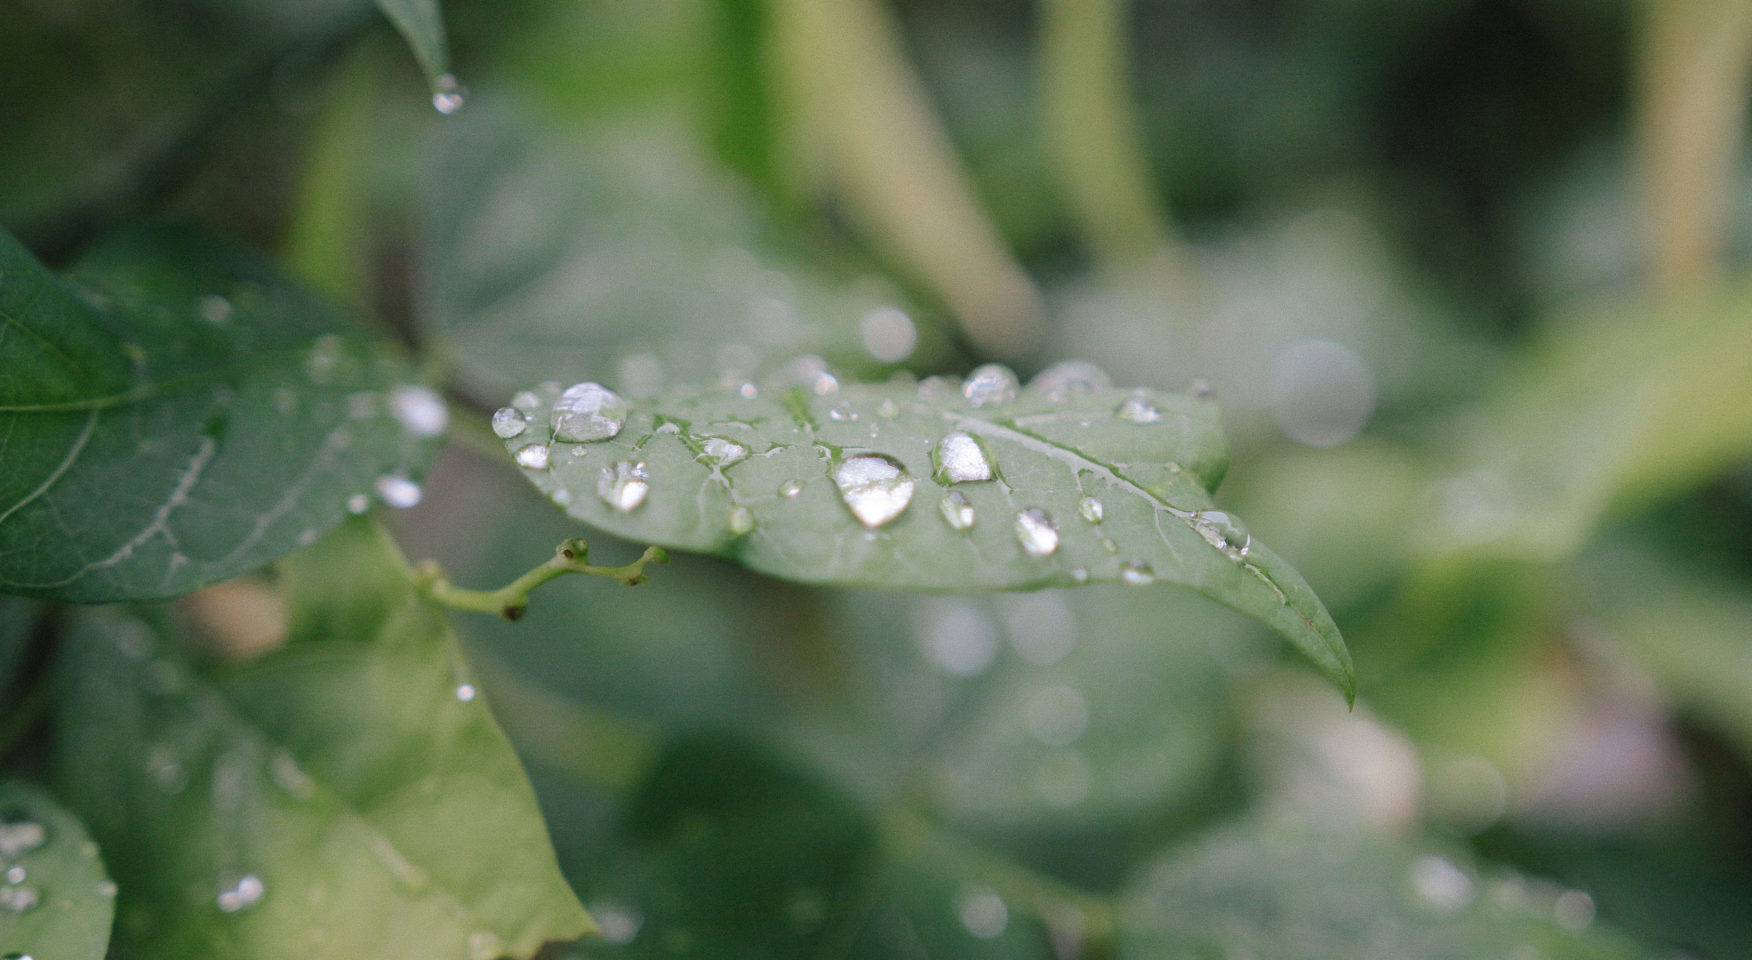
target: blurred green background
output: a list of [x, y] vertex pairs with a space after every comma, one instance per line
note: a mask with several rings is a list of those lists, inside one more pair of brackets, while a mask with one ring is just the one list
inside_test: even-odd
[[[965, 598], [799, 588], [705, 559], [679, 558], [636, 592], [595, 580], [547, 587], [521, 623], [459, 620], [494, 706], [535, 780], [564, 869], [606, 934], [551, 956], [1577, 956], [1752, 957], [1752, 197], [1745, 133], [1752, 5], [1738, 0], [1137, 0], [451, 0], [443, 8], [464, 103], [447, 116], [387, 19], [361, 0], [4, 0], [0, 10], [0, 222], [56, 267], [109, 227], [146, 217], [189, 218], [273, 252], [309, 284], [370, 316], [447, 378], [461, 427], [396, 532], [410, 556], [438, 558], [460, 583], [503, 583], [576, 531], [505, 462], [465, 440], [512, 391], [544, 380], [601, 380], [632, 396], [819, 355], [849, 375], [958, 373], [996, 359], [1027, 375], [1060, 358], [1097, 362], [1120, 384], [1215, 390], [1235, 455], [1220, 501], [1306, 575], [1352, 644], [1360, 694], [1354, 712], [1250, 622], [1186, 593], [1109, 589]], [[593, 555], [631, 558], [637, 547], [600, 540]]]

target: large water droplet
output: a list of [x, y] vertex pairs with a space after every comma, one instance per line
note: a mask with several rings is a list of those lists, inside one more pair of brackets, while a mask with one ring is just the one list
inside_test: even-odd
[[969, 934], [980, 939], [992, 939], [1002, 935], [1008, 924], [1008, 912], [1004, 901], [995, 891], [984, 887], [975, 887], [963, 891], [957, 901], [957, 914], [963, 926]]
[[1019, 386], [1016, 376], [1008, 367], [1000, 364], [986, 364], [975, 369], [961, 388], [964, 396], [973, 407], [1006, 404], [1016, 397]]
[[1112, 381], [1104, 369], [1092, 363], [1076, 360], [1069, 360], [1052, 365], [1039, 373], [1029, 383], [1029, 389], [1043, 393], [1056, 402], [1065, 400], [1072, 396], [1089, 393], [1110, 388]]
[[955, 431], [944, 437], [937, 447], [936, 454], [940, 476], [951, 483], [988, 481], [992, 478], [992, 469], [983, 450], [977, 440], [965, 432]]
[[0, 860], [14, 860], [41, 847], [47, 841], [47, 829], [41, 824], [30, 819], [0, 823]]
[[259, 877], [253, 874], [246, 874], [221, 881], [220, 891], [216, 898], [216, 903], [221, 912], [234, 913], [248, 908], [261, 901], [265, 894], [265, 885]]
[[1017, 540], [1027, 554], [1034, 557], [1046, 557], [1054, 553], [1058, 547], [1059, 537], [1057, 526], [1046, 512], [1038, 508], [1029, 508], [1018, 512], [1014, 524], [1014, 532]]
[[845, 459], [835, 470], [834, 479], [843, 500], [858, 520], [868, 528], [880, 527], [898, 517], [907, 508], [915, 488], [915, 482], [898, 461], [880, 454], [863, 454]]
[[392, 474], [386, 474], [377, 478], [374, 484], [379, 499], [392, 508], [405, 509], [418, 505], [422, 498], [422, 489], [417, 483], [403, 476]]
[[746, 459], [749, 452], [747, 447], [728, 438], [714, 437], [706, 437], [702, 443], [703, 456], [722, 468]]
[[407, 431], [417, 437], [434, 437], [443, 433], [448, 424], [449, 412], [442, 398], [434, 391], [424, 386], [412, 385], [402, 385], [392, 390], [389, 396], [389, 405], [391, 412]]
[[735, 536], [744, 536], [755, 528], [755, 520], [751, 511], [746, 505], [738, 504], [730, 508], [727, 518], [727, 525], [730, 532]]
[[885, 363], [897, 363], [906, 359], [913, 351], [917, 342], [917, 329], [906, 313], [893, 306], [881, 306], [870, 311], [860, 320], [860, 335], [865, 347], [876, 360]]
[[465, 105], [467, 93], [453, 74], [445, 73], [434, 79], [432, 103], [435, 110], [445, 116], [453, 115]]
[[1155, 578], [1152, 568], [1147, 564], [1140, 561], [1132, 561], [1125, 564], [1121, 570], [1121, 579], [1124, 583], [1132, 585], [1147, 585], [1153, 583]]
[[801, 495], [804, 488], [803, 481], [794, 478], [785, 480], [779, 485], [778, 490], [779, 495], [787, 499], [794, 499]]
[[1080, 518], [1094, 525], [1101, 523], [1104, 517], [1104, 505], [1100, 500], [1093, 497], [1085, 497], [1080, 501], [1078, 510]]
[[603, 467], [598, 477], [597, 494], [606, 504], [623, 513], [632, 511], [643, 503], [650, 489], [649, 474], [645, 463], [622, 460], [611, 466]]
[[948, 526], [957, 531], [966, 531], [971, 529], [975, 522], [975, 510], [964, 494], [959, 491], [951, 491], [939, 502], [939, 510]]
[[1140, 424], [1153, 423], [1159, 421], [1162, 415], [1159, 409], [1148, 396], [1136, 394], [1123, 401], [1115, 412], [1117, 419]]
[[491, 421], [493, 432], [502, 439], [511, 439], [521, 435], [527, 430], [528, 418], [522, 411], [512, 407], [504, 407], [497, 410], [494, 414]]
[[515, 453], [514, 458], [518, 465], [528, 469], [540, 470], [548, 468], [550, 452], [548, 445], [543, 443], [531, 443], [522, 447]]
[[1222, 511], [1207, 510], [1193, 513], [1190, 519], [1193, 528], [1203, 539], [1235, 560], [1239, 560], [1247, 556], [1251, 547], [1251, 537], [1238, 519]]
[[556, 439], [578, 442], [600, 441], [612, 438], [620, 433], [624, 425], [629, 404], [617, 394], [595, 382], [585, 382], [568, 387], [555, 403], [550, 416], [550, 423]]

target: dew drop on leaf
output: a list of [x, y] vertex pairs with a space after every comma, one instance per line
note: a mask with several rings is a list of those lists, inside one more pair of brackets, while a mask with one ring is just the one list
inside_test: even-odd
[[13, 914], [27, 913], [37, 907], [41, 901], [41, 895], [35, 887], [21, 884], [10, 884], [0, 888], [0, 909]]
[[1212, 546], [1222, 551], [1232, 559], [1239, 560], [1247, 556], [1251, 547], [1251, 536], [1237, 519], [1226, 512], [1208, 510], [1195, 512], [1190, 519], [1193, 529]]
[[1058, 549], [1059, 535], [1056, 524], [1045, 511], [1038, 508], [1029, 508], [1018, 512], [1014, 524], [1014, 532], [1018, 542], [1029, 556], [1038, 557], [1050, 556]]
[[779, 485], [778, 490], [779, 495], [787, 499], [794, 499], [802, 493], [804, 486], [801, 480], [793, 478], [784, 481]]
[[520, 448], [514, 456], [515, 461], [524, 468], [537, 470], [544, 469], [548, 466], [550, 454], [548, 445], [543, 443], [531, 443]]
[[952, 483], [988, 481], [992, 478], [992, 469], [981, 446], [973, 437], [963, 431], [954, 431], [944, 437], [937, 447], [936, 454], [942, 477]]
[[616, 393], [594, 382], [586, 382], [573, 385], [565, 390], [553, 405], [550, 421], [554, 435], [557, 439], [576, 442], [590, 442], [610, 439], [621, 433], [629, 407], [628, 403]]
[[497, 410], [492, 417], [491, 421], [492, 429], [497, 436], [503, 439], [511, 439], [519, 436], [527, 430], [528, 418], [520, 411], [512, 407], [504, 407]]
[[703, 454], [719, 466], [728, 466], [739, 462], [747, 458], [749, 452], [746, 446], [726, 438], [716, 437], [706, 437], [702, 443]]
[[731, 508], [727, 517], [727, 525], [731, 533], [736, 536], [744, 536], [755, 528], [755, 521], [752, 513], [747, 506], [739, 504]]
[[221, 888], [216, 898], [216, 904], [221, 911], [227, 913], [235, 913], [248, 908], [261, 901], [265, 895], [265, 885], [259, 877], [253, 874], [246, 874], [221, 881]]
[[1099, 499], [1092, 497], [1085, 497], [1080, 501], [1078, 511], [1080, 517], [1091, 524], [1100, 524], [1104, 517], [1104, 505]]
[[1149, 565], [1140, 561], [1133, 561], [1125, 564], [1121, 570], [1121, 578], [1124, 583], [1132, 585], [1147, 585], [1154, 582], [1154, 574]]
[[1115, 416], [1121, 420], [1141, 424], [1155, 423], [1162, 418], [1161, 412], [1148, 397], [1141, 395], [1133, 395], [1122, 402], [1115, 412]]
[[959, 491], [951, 491], [942, 498], [939, 504], [940, 513], [950, 528], [959, 531], [971, 530], [975, 522], [975, 510], [964, 494]]
[[907, 508], [915, 488], [915, 482], [898, 461], [880, 454], [864, 454], [845, 459], [835, 470], [834, 479], [843, 500], [856, 518], [865, 526], [874, 529], [892, 521]]
[[454, 691], [455, 700], [465, 703], [471, 702], [477, 697], [477, 691], [474, 685], [466, 683], [458, 685]]
[[419, 485], [406, 477], [394, 474], [385, 474], [376, 479], [374, 486], [379, 499], [389, 506], [396, 509], [407, 509], [417, 505], [422, 500], [422, 490]]
[[350, 496], [346, 502], [346, 510], [353, 515], [363, 515], [370, 507], [370, 498], [365, 494], [359, 493]]
[[970, 935], [980, 939], [992, 939], [1002, 935], [1008, 924], [1008, 910], [1002, 898], [988, 887], [974, 887], [962, 892], [957, 902], [956, 911], [963, 926]]
[[448, 409], [440, 396], [434, 391], [424, 386], [404, 385], [392, 389], [389, 398], [389, 406], [392, 414], [409, 433], [417, 437], [428, 438], [442, 434], [448, 425], [449, 416]]
[[963, 395], [973, 407], [1004, 404], [1016, 398], [1019, 386], [1016, 376], [1009, 368], [1000, 364], [985, 364], [973, 370], [962, 388]]
[[1101, 367], [1085, 361], [1069, 360], [1052, 365], [1039, 373], [1029, 382], [1028, 389], [1042, 393], [1055, 402], [1061, 402], [1075, 396], [1111, 388], [1111, 379]]
[[47, 841], [47, 830], [41, 823], [30, 820], [0, 822], [0, 860], [14, 860], [39, 848]]
[[649, 474], [646, 463], [622, 460], [611, 466], [604, 466], [599, 475], [596, 491], [599, 497], [610, 506], [623, 513], [631, 512], [643, 503], [650, 489]]
[[435, 110], [441, 114], [447, 116], [457, 113], [466, 103], [466, 92], [453, 74], [445, 73], [434, 79], [434, 92], [432, 96], [432, 103]]

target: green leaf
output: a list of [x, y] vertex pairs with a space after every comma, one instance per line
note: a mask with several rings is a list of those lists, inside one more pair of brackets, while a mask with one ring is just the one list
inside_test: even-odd
[[394, 25], [409, 45], [435, 92], [434, 102], [445, 113], [452, 112], [456, 107], [445, 108], [437, 98], [449, 94], [456, 94], [455, 79], [449, 76], [449, 52], [442, 15], [437, 0], [376, 0], [377, 6]]
[[[140, 957], [310, 958], [314, 957], [455, 958], [529, 957], [544, 941], [578, 937], [591, 923], [558, 873], [542, 819], [518, 761], [490, 715], [441, 613], [416, 597], [404, 579], [400, 591], [382, 595], [382, 626], [373, 634], [309, 635], [255, 662], [202, 675], [190, 671], [160, 638], [169, 628], [113, 608], [82, 614], [70, 630], [61, 667], [67, 686], [56, 722], [54, 766], [61, 789], [100, 837], [124, 889], [118, 937]], [[355, 521], [327, 555], [348, 554], [360, 563], [389, 563], [394, 553], [376, 530]], [[305, 618], [342, 627], [349, 615]]]
[[316, 538], [353, 508], [364, 509], [373, 487], [405, 499], [446, 417], [440, 400], [330, 309], [298, 291], [268, 267], [228, 247], [184, 232], [155, 228], [118, 237], [89, 254], [67, 280], [56, 279], [9, 236], [0, 233], [0, 466], [0, 590], [86, 602], [169, 597], [246, 572]]
[[[630, 539], [732, 557], [754, 569], [792, 580], [950, 591], [1068, 586], [1088, 582], [1177, 582], [1263, 622], [1288, 639], [1350, 696], [1353, 670], [1336, 625], [1298, 573], [1213, 506], [1210, 494], [1226, 468], [1227, 454], [1214, 405], [1201, 398], [1060, 382], [1093, 374], [1080, 367], [1053, 368], [1019, 394], [1010, 371], [988, 366], [964, 385], [944, 380], [844, 387], [817, 365], [790, 370], [804, 385], [780, 381], [632, 403], [611, 396], [597, 421], [583, 411], [573, 432], [555, 432], [551, 416], [561, 393], [552, 385], [516, 398], [520, 405], [499, 418], [505, 433], [528, 421], [505, 445], [533, 482], [574, 517]], [[567, 443], [564, 437], [609, 433], [611, 439]]]
[[1150, 867], [1127, 895], [1119, 960], [1171, 957], [1204, 960], [1254, 956], [1283, 960], [1337, 960], [1362, 956], [1423, 960], [1475, 957], [1539, 956], [1553, 960], [1628, 960], [1651, 955], [1619, 935], [1593, 926], [1594, 904], [1585, 894], [1503, 871], [1476, 867], [1465, 858], [1441, 848], [1353, 835], [1319, 835], [1288, 828], [1256, 824], [1223, 828]]
[[777, 360], [808, 352], [869, 370], [896, 362], [930, 363], [945, 351], [943, 334], [901, 310], [897, 292], [873, 277], [854, 283], [814, 265], [829, 258], [786, 256], [736, 181], [712, 166], [679, 125], [664, 121], [599, 125], [588, 139], [539, 134], [513, 109], [485, 100], [445, 125], [433, 147], [430, 174], [423, 179], [419, 315], [432, 336], [451, 347], [463, 383], [492, 398], [544, 379], [617, 381], [629, 394], [658, 392], [666, 384], [697, 382], [728, 372], [755, 377]]
[[9, 957], [27, 955], [50, 960], [98, 960], [105, 956], [115, 909], [116, 890], [82, 824], [39, 788], [20, 781], [0, 782], [0, 868], [5, 874], [0, 890], [0, 947], [10, 951]]
[[1565, 559], [1589, 539], [1607, 517], [1641, 508], [1702, 483], [1752, 455], [1752, 325], [1746, 322], [1752, 287], [1742, 284], [1712, 288], [1680, 299], [1645, 301], [1567, 320], [1548, 329], [1509, 376], [1490, 393], [1459, 446], [1464, 470], [1441, 496], [1444, 523], [1433, 524], [1442, 544], [1540, 560]]

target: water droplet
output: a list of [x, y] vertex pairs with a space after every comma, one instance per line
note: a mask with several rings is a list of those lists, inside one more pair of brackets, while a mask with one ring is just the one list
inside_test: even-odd
[[0, 860], [12, 860], [36, 850], [47, 841], [47, 830], [42, 824], [29, 820], [0, 823]]
[[512, 407], [502, 407], [495, 412], [491, 419], [492, 430], [501, 439], [510, 439], [520, 436], [527, 430], [528, 418], [522, 411]]
[[427, 438], [441, 435], [448, 425], [449, 414], [448, 409], [441, 397], [434, 391], [424, 386], [404, 385], [393, 389], [389, 396], [389, 406], [393, 416], [400, 422], [405, 430], [417, 437]]
[[550, 455], [549, 445], [542, 443], [531, 443], [522, 447], [515, 453], [514, 458], [518, 465], [528, 469], [540, 470], [548, 467]]
[[955, 431], [944, 437], [936, 449], [939, 476], [951, 483], [988, 481], [992, 478], [992, 470], [983, 449], [975, 439], [965, 432]]
[[221, 295], [208, 295], [200, 299], [198, 303], [198, 310], [202, 318], [207, 322], [216, 326], [226, 324], [234, 311], [231, 302]]
[[1222, 551], [1232, 559], [1239, 560], [1247, 556], [1251, 547], [1251, 537], [1236, 517], [1221, 511], [1208, 510], [1192, 513], [1190, 520], [1194, 530], [1212, 546]]
[[1029, 383], [1029, 389], [1043, 393], [1056, 402], [1061, 402], [1073, 396], [1111, 388], [1111, 379], [1101, 367], [1085, 361], [1069, 360], [1052, 365], [1039, 373]]
[[538, 395], [532, 391], [524, 390], [514, 394], [511, 403], [513, 407], [527, 415], [531, 415], [542, 404]]
[[746, 459], [749, 452], [746, 446], [729, 439], [718, 437], [706, 437], [702, 444], [703, 456], [721, 467], [731, 465]]
[[1101, 545], [1106, 552], [1110, 554], [1117, 554], [1119, 548], [1116, 542], [1109, 538], [1103, 537], [1100, 541]]
[[753, 400], [758, 398], [759, 394], [759, 388], [755, 383], [746, 381], [737, 386], [735, 391], [743, 400]]
[[422, 499], [422, 489], [417, 483], [405, 477], [393, 474], [384, 474], [375, 480], [375, 489], [378, 496], [385, 504], [396, 509], [407, 509], [417, 505]]
[[1141, 424], [1155, 423], [1162, 418], [1161, 412], [1147, 395], [1135, 394], [1121, 403], [1114, 415], [1121, 420]]
[[917, 329], [906, 313], [895, 307], [886, 305], [870, 310], [860, 321], [860, 336], [865, 347], [876, 360], [883, 363], [899, 363], [912, 354], [917, 342]]
[[454, 691], [454, 695], [457, 700], [464, 703], [472, 702], [477, 697], [477, 690], [474, 685], [467, 683], [462, 683], [457, 686]]
[[842, 422], [855, 421], [859, 419], [858, 414], [846, 407], [836, 407], [830, 409], [828, 413], [829, 419], [835, 422]]
[[594, 382], [585, 382], [568, 387], [555, 403], [550, 416], [551, 427], [557, 439], [576, 442], [587, 442], [611, 439], [620, 433], [624, 425], [629, 405], [622, 397]]
[[95, 889], [95, 893], [100, 897], [106, 899], [112, 899], [117, 895], [118, 889], [117, 884], [109, 880], [104, 880], [97, 883]]
[[899, 415], [899, 406], [893, 399], [885, 398], [879, 404], [877, 410], [878, 417], [885, 419], [893, 419]]
[[1078, 566], [1072, 568], [1069, 572], [1071, 578], [1074, 583], [1086, 583], [1091, 575], [1089, 571], [1086, 567]]
[[307, 528], [300, 533], [297, 539], [297, 543], [302, 547], [307, 547], [313, 545], [319, 538], [319, 532], [313, 528]]
[[1125, 564], [1121, 570], [1121, 580], [1125, 583], [1131, 585], [1147, 585], [1153, 583], [1155, 578], [1152, 568], [1147, 564], [1140, 561], [1132, 561]]
[[26, 885], [0, 887], [0, 908], [14, 914], [23, 914], [37, 907], [41, 898], [39, 893], [34, 887]]
[[1080, 518], [1094, 525], [1101, 523], [1104, 517], [1104, 505], [1100, 500], [1093, 497], [1085, 497], [1080, 501], [1078, 510]]
[[957, 901], [957, 914], [963, 926], [969, 934], [980, 939], [992, 939], [1002, 935], [1008, 924], [1008, 912], [1004, 901], [993, 890], [983, 887], [972, 887], [963, 891]]
[[221, 880], [220, 891], [216, 898], [217, 908], [226, 913], [234, 913], [248, 908], [261, 901], [265, 894], [265, 886], [260, 878], [253, 874], [245, 874], [231, 879]]
[[1554, 914], [1556, 921], [1560, 926], [1570, 930], [1580, 930], [1592, 925], [1596, 915], [1595, 903], [1589, 894], [1579, 890], [1572, 889], [1564, 892], [1557, 897], [1554, 906]]
[[939, 502], [939, 509], [946, 523], [955, 531], [966, 531], [971, 529], [975, 522], [975, 509], [961, 491], [951, 491]]
[[34, 960], [32, 955], [19, 952], [10, 952], [0, 956], [0, 960]]
[[778, 373], [777, 380], [782, 384], [799, 384], [815, 396], [824, 398], [838, 395], [840, 383], [820, 357], [811, 355], [794, 358]]
[[353, 515], [363, 515], [370, 507], [370, 498], [363, 492], [350, 496], [346, 502], [346, 510]]
[[469, 960], [496, 960], [504, 954], [504, 946], [498, 935], [489, 931], [476, 931], [469, 936], [468, 943], [468, 950]]
[[1411, 867], [1410, 878], [1415, 893], [1426, 902], [1444, 911], [1458, 911], [1471, 904], [1475, 896], [1474, 882], [1466, 873], [1445, 858], [1434, 855], [1426, 855], [1418, 858]]
[[973, 407], [1004, 404], [1016, 398], [1019, 386], [1016, 376], [1009, 368], [1000, 364], [986, 364], [975, 369], [963, 385], [962, 393]]
[[873, 529], [892, 521], [907, 508], [916, 484], [897, 460], [880, 454], [863, 454], [845, 459], [835, 470], [834, 479], [843, 501], [861, 523]]
[[1052, 555], [1058, 547], [1059, 537], [1057, 526], [1046, 512], [1038, 508], [1029, 508], [1018, 512], [1014, 524], [1014, 533], [1018, 542], [1029, 556], [1044, 557]]
[[596, 494], [606, 503], [622, 513], [631, 512], [643, 503], [650, 489], [648, 469], [646, 463], [622, 460], [611, 466], [604, 466], [599, 475]]
[[1028, 730], [1040, 743], [1055, 747], [1066, 747], [1081, 737], [1088, 727], [1089, 713], [1086, 698], [1077, 690], [1061, 683], [1043, 688], [1031, 699], [1026, 710], [1025, 721]]
[[6, 870], [5, 875], [6, 883], [15, 885], [23, 883], [27, 877], [27, 873], [26, 868], [21, 865], [14, 865]]
[[623, 944], [634, 942], [643, 923], [643, 915], [635, 909], [620, 903], [611, 901], [599, 901], [588, 905], [588, 911], [597, 924], [600, 936], [610, 943]]
[[779, 495], [787, 499], [795, 499], [801, 494], [804, 488], [803, 481], [794, 478], [785, 480], [779, 485], [778, 490]]
[[453, 74], [445, 73], [433, 80], [434, 90], [432, 97], [432, 104], [435, 110], [445, 116], [453, 115], [465, 105], [467, 93]]
[[738, 504], [730, 509], [727, 518], [727, 525], [730, 532], [735, 536], [743, 536], [755, 529], [755, 521], [752, 513], [746, 505]]

